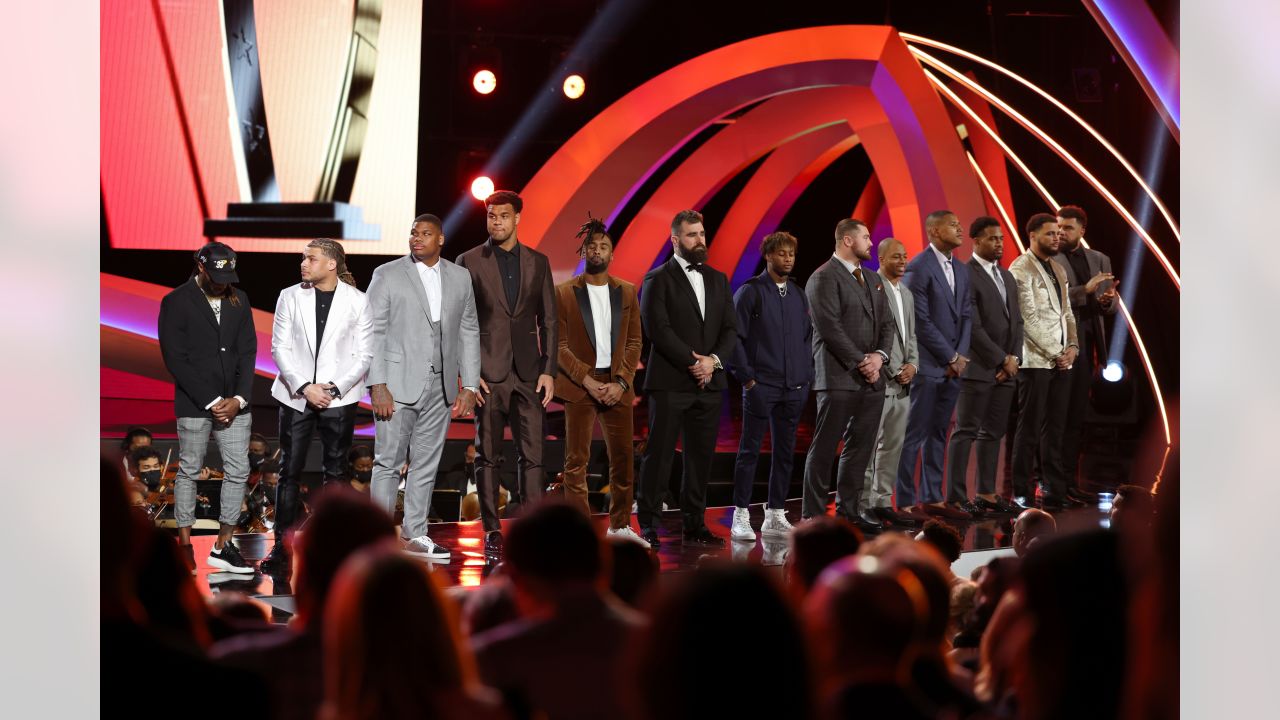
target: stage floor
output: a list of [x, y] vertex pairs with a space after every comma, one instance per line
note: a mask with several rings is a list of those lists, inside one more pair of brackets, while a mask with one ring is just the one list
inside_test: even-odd
[[[706, 520], [712, 532], [725, 538], [728, 546], [722, 549], [682, 543], [680, 513], [676, 509], [663, 514], [660, 532], [662, 543], [658, 553], [662, 574], [693, 570], [705, 556], [720, 556], [767, 566], [782, 566], [788, 550], [786, 542], [741, 542], [729, 541], [732, 507], [716, 507], [707, 509]], [[192, 537], [198, 567], [197, 586], [206, 595], [234, 591], [262, 599], [275, 608], [273, 620], [286, 621], [292, 609], [290, 577], [281, 574], [274, 577], [258, 572], [251, 575], [238, 575], [215, 571], [204, 564], [214, 539], [213, 534]], [[444, 574], [448, 586], [463, 590], [480, 585], [493, 566], [486, 564], [483, 552], [483, 533], [479, 522], [437, 523], [430, 526], [430, 537], [452, 550], [451, 561], [431, 563], [433, 571]], [[985, 553], [1010, 547], [1012, 540], [1012, 517], [953, 524], [963, 535], [965, 553]], [[1106, 526], [1108, 515], [1104, 508], [1085, 507], [1056, 515], [1060, 531], [1067, 532], [1093, 527]], [[235, 539], [247, 561], [257, 562], [270, 550], [272, 534], [238, 534]], [[800, 499], [787, 502], [788, 515], [794, 524], [800, 520]], [[758, 531], [764, 515], [762, 504], [750, 507], [754, 527]], [[602, 532], [607, 526], [607, 514], [593, 516]], [[963, 557], [957, 564], [969, 568]], [[633, 529], [639, 530], [633, 517]]]

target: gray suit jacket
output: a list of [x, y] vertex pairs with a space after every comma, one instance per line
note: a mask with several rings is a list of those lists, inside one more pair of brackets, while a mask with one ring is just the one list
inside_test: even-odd
[[[894, 320], [894, 341], [891, 348], [889, 362], [881, 372], [886, 378], [887, 393], [892, 397], [899, 397], [909, 392], [909, 385], [903, 386], [893, 379], [901, 371], [903, 366], [908, 363], [919, 369], [918, 349], [915, 331], [915, 305], [912, 291], [901, 281], [894, 289], [901, 295], [905, 319], [899, 317], [897, 305], [889, 294], [890, 281], [885, 279], [885, 299]], [[905, 335], [898, 329], [901, 321], [905, 330]]]
[[[1068, 294], [1073, 313], [1078, 317], [1082, 309], [1090, 303], [1097, 305], [1098, 312], [1093, 319], [1091, 331], [1101, 358], [1107, 358], [1107, 342], [1102, 315], [1115, 315], [1119, 306], [1119, 302], [1112, 302], [1109, 307], [1104, 307], [1096, 301], [1110, 285], [1101, 286], [1090, 298], [1084, 287], [1092, 277], [1100, 272], [1112, 273], [1111, 259], [1105, 254], [1090, 248], [1083, 249], [1091, 277], [1077, 278], [1072, 265], [1066, 256], [1065, 246], [1062, 251], [1050, 259], [1064, 269], [1068, 282]], [[1082, 333], [1085, 328], [1077, 327], [1078, 333]]]
[[[812, 274], [806, 286], [814, 328], [812, 347], [815, 363], [815, 391], [860, 389], [869, 385], [857, 369], [865, 354], [879, 351], [888, 356], [894, 343], [894, 322], [887, 305], [882, 278], [871, 269], [864, 269], [865, 290], [860, 289], [855, 279], [841, 262], [832, 258]], [[882, 369], [879, 378], [871, 387], [883, 390], [886, 386], [886, 375]]]
[[[375, 269], [367, 294], [367, 311], [373, 320], [371, 340], [373, 355], [366, 382], [368, 386], [386, 384], [396, 402], [412, 404], [421, 396], [433, 355], [429, 349], [430, 319], [428, 301], [415, 261], [409, 255], [382, 265]], [[477, 387], [480, 379], [479, 327], [470, 273], [465, 269], [441, 258], [441, 292], [440, 327], [444, 365], [443, 382], [447, 402], [453, 402], [460, 383], [462, 387]]]

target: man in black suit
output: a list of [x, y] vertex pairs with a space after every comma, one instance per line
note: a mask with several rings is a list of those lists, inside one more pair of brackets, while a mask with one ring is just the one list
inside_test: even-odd
[[836, 225], [834, 257], [815, 271], [806, 285], [814, 325], [813, 350], [816, 374], [817, 422], [806, 460], [802, 514], [805, 519], [825, 515], [831, 465], [837, 442], [844, 440], [837, 475], [836, 513], [866, 532], [878, 532], [882, 526], [868, 522], [857, 513], [857, 504], [862, 492], [867, 465], [874, 449], [885, 396], [886, 379], [880, 370], [888, 360], [896, 330], [879, 275], [861, 264], [872, 256], [869, 228], [861, 220], [846, 218]]
[[195, 574], [195, 558], [189, 536], [195, 521], [196, 486], [212, 431], [218, 445], [225, 473], [221, 486], [219, 534], [206, 561], [209, 566], [228, 572], [251, 574], [255, 569], [245, 561], [231, 540], [239, 518], [249, 471], [248, 455], [251, 420], [248, 399], [251, 395], [257, 346], [252, 313], [246, 293], [232, 285], [238, 281], [235, 251], [221, 242], [210, 242], [195, 253], [196, 271], [192, 278], [163, 297], [158, 319], [158, 340], [165, 366], [174, 378], [176, 427], [179, 440], [179, 469], [175, 482], [175, 513], [183, 555], [190, 571]]
[[705, 264], [707, 253], [703, 215], [690, 209], [677, 214], [671, 223], [673, 257], [645, 276], [640, 293], [641, 321], [652, 346], [646, 364], [645, 388], [648, 394], [650, 430], [642, 467], [637, 497], [638, 520], [643, 538], [655, 549], [660, 543], [656, 527], [678, 437], [683, 439], [683, 475], [680, 505], [683, 517], [683, 538], [688, 541], [722, 547], [726, 541], [710, 531], [705, 523], [706, 486], [714, 454], [722, 396], [727, 386], [722, 359], [728, 361], [737, 341], [735, 314], [727, 276]]
[[[971, 223], [970, 234], [974, 244], [973, 256], [968, 264], [972, 302], [971, 358], [965, 370], [957, 410], [956, 427], [951, 436], [948, 453], [948, 501], [970, 514], [1021, 512], [1020, 508], [996, 493], [996, 476], [1001, 438], [1005, 435], [1016, 386], [1014, 379], [1022, 361], [1023, 323], [1017, 295], [1017, 284], [1011, 273], [1000, 266], [1004, 236], [999, 220], [982, 215]], [[971, 502], [967, 493], [966, 477], [970, 451], [976, 439], [977, 446], [977, 470], [976, 493]]]

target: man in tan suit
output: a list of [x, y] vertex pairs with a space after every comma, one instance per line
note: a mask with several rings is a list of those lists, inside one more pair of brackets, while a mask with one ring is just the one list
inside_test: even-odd
[[635, 285], [608, 275], [614, 244], [602, 221], [591, 218], [578, 232], [582, 242], [579, 253], [585, 261], [585, 272], [556, 286], [558, 361], [560, 370], [555, 381], [556, 396], [564, 402], [566, 429], [564, 484], [570, 502], [588, 513], [586, 475], [593, 431], [597, 418], [602, 426], [609, 462], [610, 500], [610, 534], [644, 542], [631, 528], [634, 464], [633, 430], [634, 376], [641, 350], [641, 325]]
[[1008, 269], [1018, 283], [1018, 302], [1024, 322], [1023, 363], [1017, 376], [1019, 414], [1014, 443], [1013, 466], [1013, 485], [1016, 502], [1028, 506], [1035, 500], [1030, 484], [1034, 455], [1037, 451], [1040, 462], [1042, 504], [1046, 510], [1063, 509], [1067, 486], [1062, 453], [1062, 442], [1069, 399], [1070, 370], [1078, 354], [1077, 331], [1068, 295], [1068, 282], [1064, 268], [1050, 259], [1060, 251], [1061, 239], [1056, 216], [1041, 212], [1031, 218], [1027, 226], [1031, 249], [1012, 263]]
[[501, 450], [504, 428], [510, 424], [517, 451], [521, 506], [526, 506], [542, 497], [544, 485], [543, 455], [545, 407], [552, 397], [557, 369], [556, 312], [551, 271], [546, 256], [519, 242], [517, 232], [523, 201], [517, 193], [499, 190], [486, 199], [486, 222], [491, 238], [458, 257], [457, 264], [470, 270], [480, 330], [480, 391], [476, 404], [477, 482], [485, 540], [485, 555], [491, 559], [502, 556], [501, 526], [498, 514], [499, 490], [498, 473], [504, 461]]

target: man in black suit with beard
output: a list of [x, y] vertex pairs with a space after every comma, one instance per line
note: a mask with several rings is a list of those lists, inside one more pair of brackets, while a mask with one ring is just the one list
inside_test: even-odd
[[816, 372], [817, 422], [806, 460], [802, 514], [805, 519], [825, 514], [831, 466], [837, 443], [844, 438], [837, 474], [836, 513], [868, 533], [883, 529], [858, 515], [857, 504], [862, 493], [866, 469], [874, 450], [885, 397], [886, 378], [881, 372], [895, 338], [895, 322], [887, 304], [881, 276], [861, 264], [870, 259], [871, 240], [868, 227], [861, 220], [846, 218], [836, 225], [834, 257], [815, 271], [806, 286], [814, 325], [813, 350]]
[[706, 234], [701, 213], [688, 209], [676, 215], [671, 224], [673, 257], [645, 276], [640, 293], [641, 321], [651, 346], [646, 363], [645, 388], [648, 394], [650, 430], [637, 493], [638, 520], [643, 538], [655, 549], [660, 543], [657, 526], [677, 439], [683, 438], [683, 476], [680, 502], [684, 541], [723, 547], [725, 539], [712, 533], [705, 524], [706, 487], [714, 453], [723, 393], [727, 386], [722, 359], [728, 361], [737, 341], [735, 311], [726, 275], [706, 265]]

